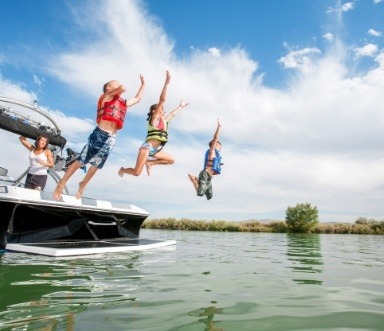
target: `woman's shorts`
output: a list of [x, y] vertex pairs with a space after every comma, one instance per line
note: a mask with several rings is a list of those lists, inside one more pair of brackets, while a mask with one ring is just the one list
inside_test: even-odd
[[28, 173], [26, 177], [25, 186], [25, 188], [34, 189], [38, 189], [39, 187], [42, 191], [45, 188], [47, 180], [47, 175], [40, 175], [32, 174]]

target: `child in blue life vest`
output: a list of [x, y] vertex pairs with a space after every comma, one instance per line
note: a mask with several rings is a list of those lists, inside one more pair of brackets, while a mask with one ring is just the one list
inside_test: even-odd
[[209, 148], [206, 152], [204, 160], [204, 168], [200, 173], [198, 177], [188, 174], [188, 176], [195, 188], [198, 196], [206, 196], [207, 200], [211, 199], [213, 195], [212, 188], [212, 179], [214, 175], [219, 175], [221, 172], [221, 157], [220, 153], [221, 149], [221, 144], [218, 139], [221, 126], [219, 119], [218, 121], [217, 128], [214, 135], [213, 140], [209, 144]]

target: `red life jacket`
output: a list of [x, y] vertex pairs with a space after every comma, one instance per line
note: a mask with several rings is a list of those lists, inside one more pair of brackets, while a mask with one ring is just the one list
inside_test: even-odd
[[103, 112], [97, 116], [97, 123], [99, 123], [100, 119], [117, 123], [117, 130], [121, 129], [123, 126], [127, 108], [126, 100], [122, 98], [117, 94], [112, 100], [104, 103], [104, 107], [100, 108], [101, 102], [101, 96], [98, 103], [98, 111], [103, 110]]

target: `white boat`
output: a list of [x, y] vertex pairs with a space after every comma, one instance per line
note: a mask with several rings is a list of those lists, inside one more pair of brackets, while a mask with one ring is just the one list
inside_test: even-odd
[[[68, 256], [151, 249], [167, 246], [175, 245], [175, 240], [164, 241], [140, 238], [140, 231], [142, 224], [149, 215], [148, 212], [132, 204], [122, 208], [115, 206], [109, 201], [95, 199], [84, 197], [79, 199], [69, 194], [68, 189], [64, 188], [65, 193], [60, 201], [55, 200], [52, 193], [24, 188], [23, 179], [28, 173], [28, 169], [16, 179], [8, 175], [8, 170], [0, 167], [0, 204], [2, 216], [0, 222], [0, 249], [52, 256]], [[12, 99], [0, 97], [0, 128], [33, 139], [43, 134], [49, 137], [51, 149], [55, 159], [55, 168], [48, 171], [51, 178], [57, 183], [60, 179], [58, 172], [66, 170], [69, 164], [75, 160], [77, 153], [67, 148], [67, 156], [63, 158], [62, 153], [66, 141], [54, 120], [44, 111], [35, 104], [31, 105]], [[46, 120], [42, 121], [22, 113], [22, 109], [41, 115]]]

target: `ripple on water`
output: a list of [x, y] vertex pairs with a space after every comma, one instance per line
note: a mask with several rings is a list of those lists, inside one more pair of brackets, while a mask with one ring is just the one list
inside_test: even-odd
[[382, 236], [301, 235], [242, 233], [221, 233], [153, 230], [144, 232], [155, 239], [176, 239], [178, 244], [174, 248], [124, 254], [109, 254], [78, 258], [56, 258], [19, 254], [4, 254], [0, 259], [1, 291], [0, 328], [16, 329], [99, 330], [252, 330], [383, 330], [384, 320], [384, 260], [382, 256], [384, 245]]

